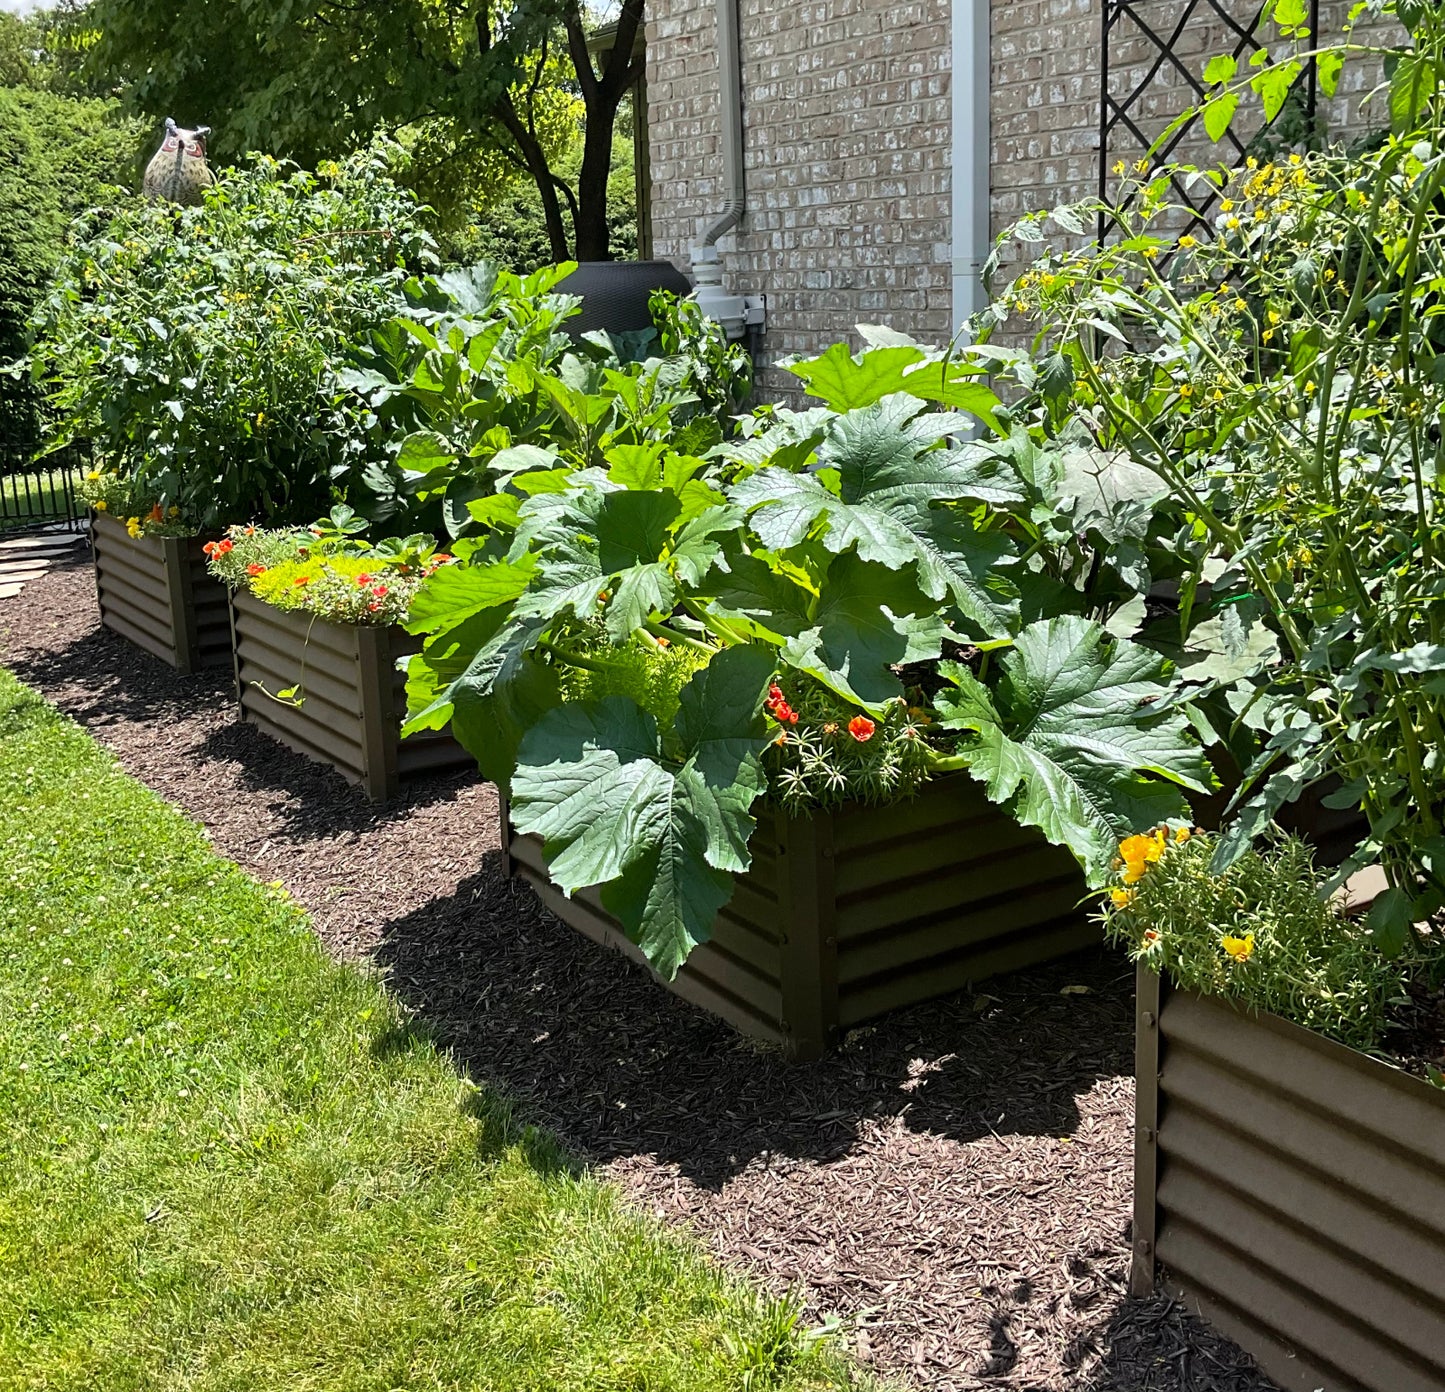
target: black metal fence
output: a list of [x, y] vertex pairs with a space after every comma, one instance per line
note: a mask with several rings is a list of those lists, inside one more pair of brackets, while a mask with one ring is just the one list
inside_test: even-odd
[[76, 490], [82, 471], [90, 466], [89, 449], [76, 445], [40, 460], [32, 460], [27, 454], [9, 453], [0, 445], [0, 533], [13, 533], [27, 529], [58, 525], [78, 527], [85, 511]]

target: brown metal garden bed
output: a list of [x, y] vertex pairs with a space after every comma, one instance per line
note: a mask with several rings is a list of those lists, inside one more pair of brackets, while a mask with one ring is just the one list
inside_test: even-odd
[[[1081, 906], [1087, 887], [1075, 859], [994, 807], [970, 777], [957, 774], [926, 785], [918, 799], [882, 808], [856, 806], [795, 820], [764, 812], [750, 843], [753, 863], [714, 926], [712, 939], [695, 950], [669, 989], [729, 1021], [744, 1033], [783, 1044], [796, 1058], [816, 1059], [829, 1049], [844, 1030], [893, 1009], [946, 994], [974, 981], [1043, 962], [1098, 942], [1099, 931]], [[515, 834], [503, 802], [501, 834], [509, 872], [528, 881], [558, 918], [641, 962], [642, 958], [591, 889], [568, 899], [548, 880], [539, 838]]]
[[226, 589], [208, 574], [200, 538], [154, 537], [131, 538], [122, 524], [104, 514], [92, 514], [91, 531], [98, 603], [102, 624], [182, 672], [226, 666], [231, 663], [231, 644]]
[[1141, 968], [1138, 991], [1135, 1242], [1134, 1293], [1153, 1293], [1157, 1260], [1169, 1290], [1238, 1341], [1281, 1386], [1306, 1392], [1445, 1392], [1445, 1093], [1378, 1060], [1267, 1013], [1252, 1016], [1223, 1001], [1176, 989]]
[[[399, 732], [406, 708], [405, 677], [396, 667], [397, 658], [419, 651], [421, 641], [401, 629], [334, 624], [306, 613], [281, 610], [239, 590], [231, 597], [231, 626], [237, 696], [242, 719], [304, 756], [337, 769], [347, 780], [360, 784], [374, 802], [394, 797], [404, 779], [475, 766], [475, 761], [445, 732], [428, 731], [403, 741]], [[300, 686], [300, 702], [278, 699], [278, 692]]]

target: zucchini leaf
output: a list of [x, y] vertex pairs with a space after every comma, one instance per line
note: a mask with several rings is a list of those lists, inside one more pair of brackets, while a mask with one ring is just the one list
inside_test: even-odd
[[964, 665], [943, 662], [938, 670], [956, 687], [935, 698], [942, 728], [968, 732], [963, 754], [992, 801], [1006, 806], [1021, 823], [1038, 827], [1051, 842], [1074, 851], [1095, 888], [1104, 883], [1121, 838], [1189, 813], [1179, 788], [1208, 791], [1210, 771], [1181, 711], [1173, 707], [1157, 712], [1150, 703], [1167, 695], [1162, 660], [1149, 650], [1124, 640], [1115, 641], [1098, 625], [1076, 615], [1029, 624], [1002, 660], [1003, 674], [992, 693]]

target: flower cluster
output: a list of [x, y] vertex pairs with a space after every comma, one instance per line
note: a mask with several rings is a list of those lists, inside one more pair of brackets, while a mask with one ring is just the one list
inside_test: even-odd
[[137, 540], [147, 536], [183, 536], [192, 534], [193, 529], [182, 524], [180, 509], [174, 506], [167, 507], [153, 497], [142, 496], [133, 482], [112, 471], [92, 469], [82, 475], [77, 486], [79, 497], [96, 513], [113, 517], [124, 525], [130, 537]]
[[776, 681], [771, 685], [763, 710], [779, 726], [769, 748], [770, 782], [774, 795], [791, 811], [836, 805], [848, 800], [879, 803], [913, 795], [929, 775], [929, 749], [923, 729], [929, 718], [902, 700], [890, 702], [884, 715], [877, 720], [856, 712], [819, 683], [803, 680], [791, 700]]
[[245, 588], [257, 598], [282, 609], [308, 611], [330, 622], [384, 627], [402, 622], [425, 578], [452, 558], [419, 544], [382, 543], [391, 548], [386, 553], [348, 537], [332, 535], [320, 525], [307, 528], [268, 529], [234, 525], [222, 538], [204, 546], [210, 573], [232, 588]]
[[1344, 916], [1339, 900], [1326, 893], [1305, 843], [1274, 832], [1264, 850], [1252, 850], [1220, 874], [1210, 866], [1217, 838], [1197, 830], [1162, 827], [1121, 842], [1116, 872], [1126, 885], [1112, 889], [1102, 917], [1110, 939], [1124, 944], [1133, 956], [1188, 989], [1231, 998], [1270, 1011], [1356, 1046], [1373, 1047], [1383, 1029], [1385, 1002], [1399, 990], [1402, 967], [1387, 960], [1373, 942], [1367, 927]]

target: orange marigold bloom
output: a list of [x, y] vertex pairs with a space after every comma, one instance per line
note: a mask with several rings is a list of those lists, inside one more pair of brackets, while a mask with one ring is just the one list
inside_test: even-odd
[[876, 724], [870, 719], [861, 715], [853, 718], [848, 725], [848, 732], [858, 743], [866, 742], [875, 734]]

